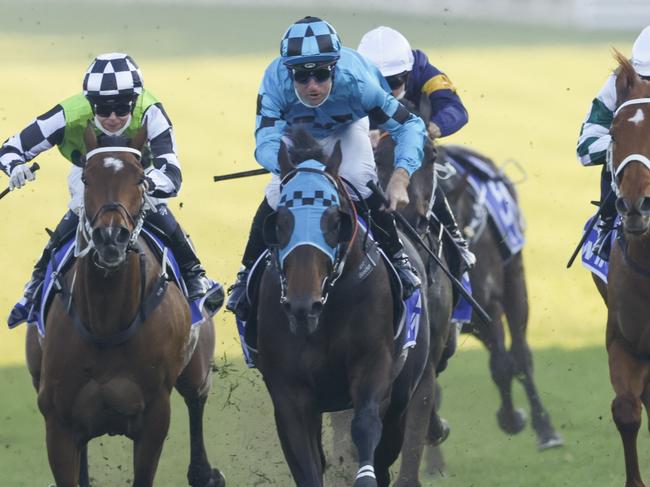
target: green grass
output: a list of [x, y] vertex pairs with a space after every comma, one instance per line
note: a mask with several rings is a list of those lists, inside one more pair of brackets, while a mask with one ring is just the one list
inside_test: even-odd
[[[623, 485], [621, 444], [610, 417], [611, 392], [604, 349], [604, 308], [587, 273], [578, 264], [568, 272], [564, 266], [592, 209], [588, 202], [598, 195], [598, 169], [581, 169], [574, 156], [577, 134], [589, 104], [612, 67], [611, 45], [628, 54], [635, 32], [592, 33], [536, 27], [392, 15], [353, 9], [352, 13], [330, 10], [309, 12], [330, 19], [348, 45], [354, 46], [365, 30], [382, 23], [400, 29], [452, 78], [470, 113], [470, 124], [444, 141], [469, 145], [501, 162], [518, 159], [529, 177], [518, 188], [528, 225], [525, 253], [531, 310], [529, 337], [535, 353], [537, 383], [549, 412], [568, 443], [564, 448], [538, 454], [531, 429], [511, 438], [496, 427], [497, 394], [487, 371], [487, 355], [471, 338], [461, 342], [460, 352], [442, 378], [445, 390], [443, 413], [452, 423], [452, 435], [443, 449], [448, 462], [447, 486], [502, 486]], [[211, 276], [229, 285], [234, 277], [254, 210], [261, 198], [265, 177], [215, 184], [212, 175], [255, 167], [253, 132], [256, 93], [264, 69], [275, 53], [287, 24], [307, 13], [293, 9], [252, 9], [201, 6], [23, 3], [3, 2], [0, 49], [3, 53], [0, 81], [0, 140], [16, 132], [34, 117], [79, 89], [86, 65], [96, 53], [115, 50], [130, 51], [143, 68], [146, 85], [161, 99], [174, 123], [184, 175], [182, 194], [170, 205], [194, 241]], [[230, 486], [291, 485], [272, 422], [272, 408], [257, 373], [243, 368], [232, 315], [217, 316], [217, 356], [228, 355], [236, 366], [216, 379], [207, 410], [206, 435], [211, 459], [226, 473]], [[45, 485], [51, 481], [44, 443], [44, 426], [24, 363], [24, 329], [0, 329], [0, 486]], [[36, 182], [0, 201], [2, 285], [0, 293], [0, 316], [12, 306], [45, 242], [44, 226], [54, 226], [65, 210], [67, 164], [54, 150], [38, 158], [42, 167]], [[172, 425], [155, 484], [163, 487], [183, 485], [188, 460], [186, 414], [183, 403], [175, 395]], [[130, 446], [118, 438], [101, 438], [91, 444], [91, 468], [97, 487], [126, 484], [131, 471]], [[641, 465], [648, 478], [648, 437], [644, 431], [640, 436]], [[524, 405], [518, 388], [517, 403]]]

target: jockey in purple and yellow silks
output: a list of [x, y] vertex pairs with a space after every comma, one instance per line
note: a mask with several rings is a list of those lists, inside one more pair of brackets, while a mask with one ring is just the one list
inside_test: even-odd
[[[401, 33], [389, 27], [381, 26], [366, 33], [360, 41], [358, 52], [369, 59], [380, 71], [397, 99], [406, 99], [416, 107], [420, 107], [424, 96], [428, 101], [430, 115], [427, 124], [427, 132], [432, 140], [455, 133], [468, 122], [468, 114], [450, 79], [442, 72], [430, 63], [425, 53], [419, 50], [412, 50], [408, 41]], [[442, 189], [437, 184], [432, 211], [447, 229], [456, 243], [467, 265], [471, 267], [476, 260], [458, 226]]]

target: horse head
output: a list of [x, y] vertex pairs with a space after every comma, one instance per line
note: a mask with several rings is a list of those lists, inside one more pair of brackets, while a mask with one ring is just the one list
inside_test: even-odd
[[298, 131], [292, 138], [291, 157], [283, 142], [279, 155], [282, 181], [280, 201], [276, 212], [267, 218], [264, 230], [265, 240], [274, 253], [276, 265], [281, 277], [282, 287], [281, 301], [289, 318], [291, 332], [297, 335], [306, 336], [312, 334], [316, 329], [331, 287], [341, 274], [355, 225], [353, 208], [338, 181], [337, 176], [342, 157], [339, 142], [335, 147], [331, 156], [326, 159], [320, 146], [306, 131]]
[[130, 143], [125, 139], [116, 137], [108, 137], [99, 142], [90, 124], [83, 135], [87, 150], [82, 179], [85, 187], [83, 212], [81, 222], [88, 249], [95, 248], [95, 264], [106, 269], [116, 269], [125, 261], [129, 246], [135, 242], [142, 227], [146, 189], [146, 182], [143, 169], [140, 163], [140, 151], [146, 140], [146, 132], [143, 128]]
[[640, 78], [629, 61], [619, 52], [615, 50], [615, 57], [619, 63], [616, 85], [617, 97], [617, 106], [610, 131], [612, 142], [608, 159], [617, 195], [616, 208], [622, 219], [624, 233], [631, 237], [646, 234], [650, 226], [650, 82]]

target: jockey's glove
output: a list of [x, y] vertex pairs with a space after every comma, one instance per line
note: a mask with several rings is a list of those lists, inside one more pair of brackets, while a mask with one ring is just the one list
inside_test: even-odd
[[428, 133], [429, 136], [432, 140], [440, 137], [441, 135], [441, 131], [437, 124], [433, 122], [429, 122], [427, 129]]
[[389, 211], [395, 211], [405, 206], [409, 203], [409, 199], [407, 190], [409, 183], [409, 174], [404, 168], [396, 168], [391, 175], [386, 191], [390, 206], [389, 207]]
[[10, 191], [16, 188], [21, 188], [25, 185], [27, 181], [32, 181], [36, 178], [33, 172], [32, 172], [27, 164], [23, 163], [18, 165], [13, 168], [10, 174], [9, 187]]

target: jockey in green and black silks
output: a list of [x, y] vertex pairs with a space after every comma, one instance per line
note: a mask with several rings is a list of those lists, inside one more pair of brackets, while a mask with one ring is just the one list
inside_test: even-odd
[[[601, 180], [600, 217], [597, 225], [598, 235], [592, 251], [604, 260], [608, 260], [610, 249], [609, 231], [613, 228], [617, 212], [615, 206], [616, 197], [612, 187], [612, 177], [607, 161], [607, 154], [612, 141], [610, 131], [614, 113], [618, 105], [616, 90], [616, 80], [619, 72], [613, 72], [608, 77], [597, 96], [593, 100], [581, 128], [577, 146], [577, 158], [583, 166], [595, 166], [602, 165]], [[633, 45], [631, 63], [638, 75], [643, 79], [650, 80], [650, 26], [646, 26], [639, 35]]]
[[199, 299], [213, 286], [185, 234], [165, 203], [166, 199], [177, 195], [182, 181], [181, 167], [176, 152], [176, 145], [172, 125], [161, 103], [148, 91], [144, 89], [141, 70], [130, 56], [120, 53], [107, 53], [95, 58], [85, 73], [82, 92], [72, 96], [38, 117], [19, 133], [7, 139], [0, 149], [0, 169], [10, 177], [9, 187], [14, 190], [35, 179], [27, 163], [44, 151], [57, 146], [62, 155], [72, 163], [67, 182], [70, 194], [69, 210], [59, 224], [53, 236], [35, 267], [30, 280], [26, 285], [23, 296], [10, 313], [9, 322], [12, 327], [26, 320], [41, 285], [51, 252], [61, 240], [75, 231], [83, 201], [84, 188], [81, 178], [86, 150], [82, 135], [90, 122], [98, 135], [131, 137], [146, 126], [149, 157], [143, 162], [150, 195], [159, 211], [147, 213], [145, 220], [165, 233], [178, 260], [191, 300]]

